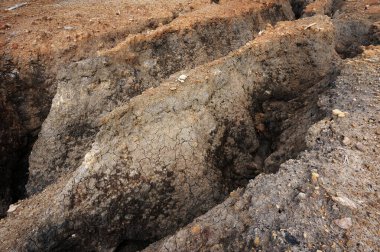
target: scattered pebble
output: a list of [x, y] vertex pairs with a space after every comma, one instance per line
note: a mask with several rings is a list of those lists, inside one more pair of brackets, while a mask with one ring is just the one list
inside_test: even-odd
[[315, 172], [312, 172], [311, 177], [312, 184], [313, 182], [314, 184], [318, 182], [319, 174]]
[[230, 193], [230, 197], [237, 199], [239, 197], [239, 193], [235, 190]]
[[277, 233], [274, 231], [272, 231], [272, 235], [274, 241], [275, 240], [277, 239]]
[[378, 127], [375, 131], [376, 134], [379, 135], [380, 135], [380, 127]]
[[342, 143], [346, 146], [350, 145], [351, 141], [350, 138], [349, 138], [345, 136], [342, 142]]
[[76, 28], [72, 26], [64, 26], [63, 29], [66, 30], [75, 30]]
[[197, 224], [191, 228], [191, 233], [194, 234], [199, 234], [201, 231], [201, 226], [198, 224]]
[[269, 90], [267, 90], [266, 89], [265, 94], [270, 95], [273, 93]]
[[334, 115], [341, 118], [345, 117], [348, 113], [346, 112], [344, 112], [338, 109], [333, 109], [335, 110], [332, 110], [333, 115]]
[[188, 77], [189, 76], [183, 74], [179, 76], [177, 80], [182, 83], [186, 82], [185, 81]]
[[357, 209], [357, 207], [355, 203], [351, 200], [344, 196], [339, 196], [341, 197], [332, 197], [333, 200], [338, 203], [349, 208], [353, 209]]
[[338, 226], [343, 229], [348, 229], [352, 226], [352, 222], [351, 218], [347, 217], [346, 218], [338, 219], [334, 220], [334, 223]]
[[257, 235], [254, 240], [254, 243], [256, 247], [260, 246], [260, 239]]
[[8, 208], [7, 213], [11, 213], [15, 211], [19, 205], [17, 204], [12, 204], [9, 206], [9, 210]]
[[359, 142], [355, 144], [356, 149], [358, 149], [360, 151], [364, 152], [366, 148], [365, 147], [362, 143]]
[[215, 75], [215, 76], [220, 74], [223, 72], [219, 69], [217, 68], [212, 70], [213, 75]]
[[306, 194], [301, 192], [300, 192], [297, 197], [300, 199], [305, 199], [306, 198]]

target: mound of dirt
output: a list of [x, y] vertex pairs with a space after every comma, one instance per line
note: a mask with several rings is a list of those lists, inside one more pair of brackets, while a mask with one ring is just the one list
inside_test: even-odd
[[379, 210], [380, 134], [379, 130], [380, 116], [379, 110], [380, 98], [380, 46], [367, 48], [361, 56], [353, 60], [348, 60], [343, 63], [341, 72], [334, 82], [334, 88], [319, 94], [318, 107], [325, 112], [326, 116], [309, 128], [305, 138], [308, 148], [297, 157], [282, 164], [278, 173], [274, 175], [259, 175], [244, 188], [231, 192], [229, 198], [172, 236], [166, 238], [149, 247], [144, 251], [248, 251], [252, 250], [277, 251], [289, 250], [294, 251], [376, 251], [380, 244], [378, 229], [380, 222]]

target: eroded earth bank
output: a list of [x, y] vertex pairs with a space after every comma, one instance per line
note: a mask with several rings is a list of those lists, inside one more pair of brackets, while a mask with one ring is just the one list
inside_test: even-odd
[[0, 3], [0, 42], [1, 46], [0, 85], [0, 173], [0, 251], [336, 251], [376, 251], [380, 246], [380, 45], [380, 4], [376, 1], [229, 0], [211, 1], [110, 1], [106, 3], [95, 1], [36, 1], [12, 10], [5, 10], [17, 3], [9, 0]]

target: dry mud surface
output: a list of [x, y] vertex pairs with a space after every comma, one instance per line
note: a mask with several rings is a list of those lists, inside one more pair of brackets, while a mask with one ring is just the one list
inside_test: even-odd
[[13, 10], [7, 9], [20, 2], [5, 0], [0, 3], [0, 245], [0, 251], [349, 251], [378, 251], [380, 243], [380, 5], [377, 0], [314, 0], [126, 1], [115, 0], [109, 1], [32, 1]]

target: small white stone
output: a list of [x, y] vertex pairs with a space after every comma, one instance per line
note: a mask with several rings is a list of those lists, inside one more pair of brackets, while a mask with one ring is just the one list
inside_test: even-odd
[[297, 197], [300, 199], [305, 199], [307, 197], [305, 193], [301, 192], [300, 192]]
[[15, 211], [19, 205], [17, 204], [12, 204], [9, 206], [9, 210], [8, 208], [7, 213], [11, 213]]
[[269, 90], [267, 90], [266, 89], [265, 94], [270, 95], [273, 93]]
[[347, 146], [348, 144], [349, 146], [351, 142], [350, 138], [349, 138], [345, 136], [342, 142], [343, 144]]
[[188, 76], [183, 74], [179, 76], [177, 80], [182, 83], [186, 81], [185, 80], [189, 77]]
[[344, 206], [348, 207], [352, 209], [356, 209], [357, 207], [355, 203], [351, 200], [344, 196], [339, 196], [341, 197], [332, 197], [333, 200], [338, 203]]
[[366, 147], [361, 143], [359, 142], [355, 144], [356, 149], [358, 149], [360, 151], [364, 152], [366, 149]]
[[351, 218], [347, 217], [346, 218], [338, 219], [337, 219], [333, 222], [338, 226], [343, 229], [348, 229], [352, 226], [352, 222]]
[[64, 26], [63, 29], [66, 30], [75, 30], [76, 28], [72, 26]]
[[332, 109], [332, 114], [338, 117], [344, 117], [349, 113], [345, 112], [344, 112], [338, 109], [334, 109], [333, 111]]

